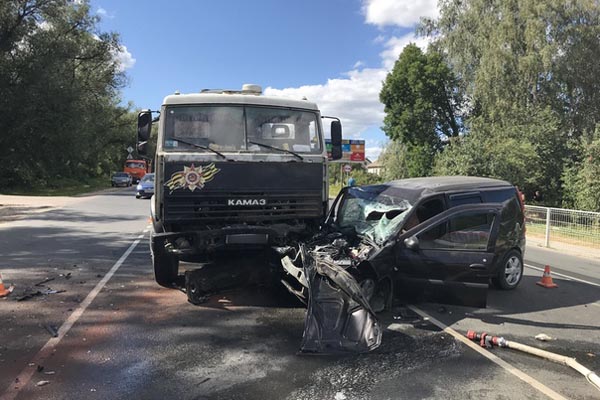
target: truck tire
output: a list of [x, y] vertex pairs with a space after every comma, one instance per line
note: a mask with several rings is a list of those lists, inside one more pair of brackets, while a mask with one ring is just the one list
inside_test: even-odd
[[492, 278], [492, 282], [496, 288], [504, 290], [511, 290], [516, 288], [520, 282], [523, 276], [523, 261], [521, 253], [514, 249], [507, 252], [502, 261], [498, 269], [497, 276]]
[[176, 282], [178, 277], [179, 261], [177, 256], [162, 250], [163, 251], [152, 251], [152, 262], [155, 275], [155, 279], [158, 284], [164, 287], [172, 288], [176, 286]]

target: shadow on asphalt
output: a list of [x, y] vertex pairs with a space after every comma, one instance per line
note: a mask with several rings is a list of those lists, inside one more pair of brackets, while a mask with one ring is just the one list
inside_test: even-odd
[[[70, 227], [66, 228], [48, 227], [19, 227], [11, 227], [9, 232], [0, 231], [0, 267], [10, 268], [14, 267], [35, 269], [41, 266], [48, 266], [63, 263], [89, 264], [94, 263], [113, 264], [122, 254], [135, 237], [131, 235], [124, 235], [119, 232], [106, 232], [102, 233], [79, 230]], [[7, 234], [19, 238], [19, 247], [11, 245], [11, 241], [1, 239]], [[74, 220], [83, 214], [76, 214], [71, 216]], [[88, 221], [95, 223], [93, 218]]]
[[500, 325], [506, 323], [543, 328], [574, 329], [581, 330], [598, 331], [598, 325], [576, 324], [558, 321], [554, 322], [546, 322], [514, 317], [515, 315], [554, 310], [578, 306], [588, 307], [588, 304], [594, 303], [600, 300], [600, 291], [595, 287], [574, 281], [554, 280], [560, 287], [552, 289], [546, 289], [535, 284], [541, 277], [524, 276], [519, 286], [515, 290], [506, 291], [490, 288], [488, 295], [488, 307], [484, 309], [461, 307], [452, 307], [465, 312], [446, 313], [445, 308], [438, 306], [443, 313], [445, 323], [451, 325], [464, 319], [466, 314], [471, 318], [475, 318], [483, 322], [495, 325]]

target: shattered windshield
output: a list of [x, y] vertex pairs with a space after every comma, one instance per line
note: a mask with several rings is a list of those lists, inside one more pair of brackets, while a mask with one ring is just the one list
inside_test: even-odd
[[392, 195], [386, 192], [384, 186], [349, 188], [342, 201], [338, 215], [337, 222], [338, 226], [342, 228], [348, 228], [353, 227], [357, 234], [368, 237], [378, 243], [382, 243], [398, 230], [405, 220], [412, 205], [407, 199]]

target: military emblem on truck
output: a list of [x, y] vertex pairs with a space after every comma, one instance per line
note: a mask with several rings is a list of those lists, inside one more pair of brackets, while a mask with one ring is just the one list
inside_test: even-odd
[[211, 181], [220, 170], [213, 163], [203, 166], [201, 165], [197, 167], [192, 164], [189, 167], [185, 166], [183, 171], [176, 172], [171, 175], [171, 177], [165, 184], [169, 189], [171, 193], [178, 189], [188, 189], [193, 192], [197, 189], [203, 189], [206, 183]]

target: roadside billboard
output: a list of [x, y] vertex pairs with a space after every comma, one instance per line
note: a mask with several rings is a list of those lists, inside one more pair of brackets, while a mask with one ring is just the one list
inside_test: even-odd
[[[342, 159], [334, 161], [337, 162], [365, 162], [365, 140], [358, 140], [342, 139]], [[326, 138], [325, 142], [328, 156], [331, 161], [331, 140]]]

